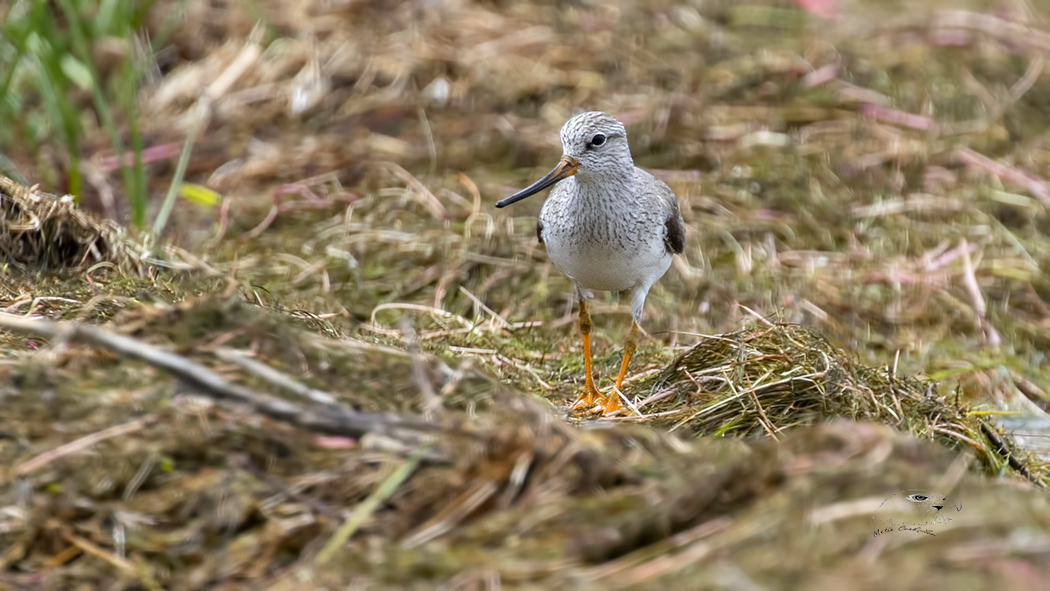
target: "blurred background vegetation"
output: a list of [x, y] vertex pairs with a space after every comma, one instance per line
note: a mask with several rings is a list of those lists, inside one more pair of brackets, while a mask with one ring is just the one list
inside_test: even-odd
[[[0, 160], [11, 177], [59, 194], [71, 192], [86, 209], [189, 246], [245, 233], [262, 240], [250, 249], [272, 265], [272, 279], [292, 279], [299, 304], [328, 313], [340, 289], [366, 287], [341, 314], [345, 320], [371, 321], [374, 306], [413, 298], [470, 318], [479, 304], [456, 287], [469, 278], [479, 300], [510, 321], [568, 322], [568, 286], [531, 240], [534, 210], [495, 213], [491, 202], [527, 182], [558, 156], [557, 129], [574, 112], [583, 108], [611, 111], [627, 123], [636, 161], [672, 183], [690, 226], [689, 248], [659, 287], [647, 312], [664, 343], [694, 342], [689, 334], [730, 330], [752, 314], [821, 326], [870, 364], [896, 363], [1009, 406], [1017, 379], [1046, 385], [1047, 314], [1046, 157], [1042, 10], [1031, 2], [913, 3], [902, 2], [638, 3], [453, 2], [421, 3], [350, 2], [345, 5], [110, 1], [96, 2], [14, 2], [3, 5]], [[352, 201], [358, 217], [351, 236], [319, 238], [310, 223]], [[282, 233], [253, 229], [273, 201], [285, 201], [276, 224], [300, 224]], [[601, 323], [617, 341], [624, 309], [614, 297], [598, 314], [615, 314], [617, 321]], [[278, 264], [278, 251], [302, 262]]]

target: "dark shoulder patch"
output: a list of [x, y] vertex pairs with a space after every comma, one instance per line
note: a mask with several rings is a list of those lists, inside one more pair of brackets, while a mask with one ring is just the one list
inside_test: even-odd
[[543, 228], [544, 228], [542, 220], [537, 219], [536, 235], [538, 240], [540, 244], [544, 244], [542, 234]]
[[684, 251], [685, 245], [685, 225], [676, 202], [674, 208], [665, 223], [666, 229], [666, 234], [664, 240], [667, 251], [673, 254], [680, 254]]

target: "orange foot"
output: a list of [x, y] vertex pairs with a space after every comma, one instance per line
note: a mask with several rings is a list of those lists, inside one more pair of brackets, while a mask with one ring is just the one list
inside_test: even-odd
[[584, 413], [589, 414], [592, 408], [597, 404], [604, 402], [605, 397], [599, 393], [591, 381], [589, 379], [582, 393], [577, 398], [571, 406], [572, 413]]
[[589, 416], [593, 415], [602, 416], [609, 416], [616, 413], [622, 409], [618, 394], [614, 391], [607, 396], [602, 395], [592, 387], [585, 389], [573, 404], [571, 408], [571, 414], [574, 416]]

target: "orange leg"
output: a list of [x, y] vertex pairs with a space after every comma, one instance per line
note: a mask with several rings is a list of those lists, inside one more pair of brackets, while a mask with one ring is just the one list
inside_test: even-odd
[[572, 405], [572, 410], [582, 410], [591, 408], [595, 403], [603, 398], [599, 393], [594, 384], [592, 372], [591, 350], [590, 346], [591, 318], [587, 309], [585, 301], [581, 299], [579, 303], [579, 325], [582, 336], [585, 361], [585, 386], [583, 391]]
[[[637, 323], [632, 323], [632, 328], [629, 334], [624, 341], [624, 350], [622, 364], [616, 382], [616, 390], [621, 391], [623, 381], [625, 377], [629, 363], [637, 347], [638, 327]], [[619, 395], [614, 392], [609, 395], [609, 399], [605, 406], [605, 413], [609, 414], [621, 408], [622, 408]]]

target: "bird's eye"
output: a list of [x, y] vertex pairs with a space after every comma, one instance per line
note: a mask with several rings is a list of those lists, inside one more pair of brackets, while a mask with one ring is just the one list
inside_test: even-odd
[[920, 502], [927, 500], [929, 497], [924, 495], [918, 494], [914, 494], [907, 497], [910, 498], [908, 499], [913, 501]]
[[596, 134], [591, 140], [590, 144], [595, 147], [601, 146], [605, 143], [607, 138], [604, 134]]

